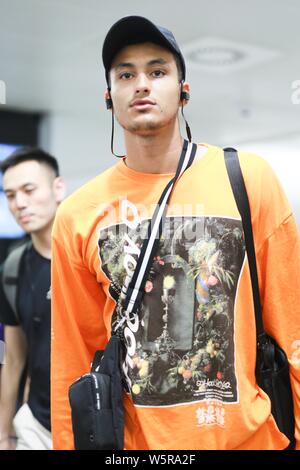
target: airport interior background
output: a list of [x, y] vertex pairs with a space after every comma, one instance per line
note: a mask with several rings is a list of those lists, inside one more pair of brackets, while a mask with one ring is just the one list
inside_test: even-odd
[[[191, 127], [194, 141], [234, 147], [256, 153], [269, 161], [283, 185], [300, 227], [300, 67], [299, 0], [253, 0], [249, 2], [237, 0], [189, 0], [178, 2], [171, 0], [115, 0], [109, 3], [102, 0], [0, 0], [0, 160], [18, 146], [27, 144], [40, 146], [58, 159], [66, 182], [68, 194], [116, 162], [110, 151], [111, 117], [104, 104], [105, 81], [101, 55], [102, 42], [110, 25], [123, 16], [133, 14], [143, 15], [173, 31], [182, 49], [187, 65], [187, 79], [191, 85], [191, 98], [185, 113]], [[11, 240], [19, 237], [23, 234], [8, 213], [4, 194], [0, 190], [0, 257], [2, 261]], [[118, 154], [123, 152], [122, 131], [117, 127], [114, 145]]]

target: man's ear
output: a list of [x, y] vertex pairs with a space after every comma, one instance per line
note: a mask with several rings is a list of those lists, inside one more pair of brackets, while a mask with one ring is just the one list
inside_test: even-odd
[[59, 177], [56, 177], [53, 183], [53, 185], [55, 196], [56, 201], [58, 204], [62, 202], [65, 197], [66, 192], [66, 188], [65, 183], [62, 177], [61, 176], [57, 176]]
[[105, 94], [104, 92], [104, 97], [106, 105], [107, 110], [112, 109], [113, 105], [109, 89], [106, 89]]
[[190, 98], [190, 84], [187, 82], [181, 82], [180, 85], [180, 106], [185, 106], [189, 100]]

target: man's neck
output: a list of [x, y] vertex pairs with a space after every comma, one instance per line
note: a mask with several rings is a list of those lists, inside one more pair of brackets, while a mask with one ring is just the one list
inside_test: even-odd
[[32, 233], [31, 235], [32, 243], [34, 248], [39, 254], [45, 258], [50, 259], [51, 259], [51, 236], [52, 224], [50, 227], [46, 227], [46, 228], [38, 232]]
[[126, 165], [130, 168], [136, 171], [146, 173], [155, 173], [159, 174], [168, 173], [174, 173], [177, 167], [183, 143], [183, 139], [180, 134], [178, 129], [175, 129], [174, 132], [165, 132], [161, 134], [159, 133], [149, 136], [142, 136], [130, 133], [125, 131], [126, 162]]

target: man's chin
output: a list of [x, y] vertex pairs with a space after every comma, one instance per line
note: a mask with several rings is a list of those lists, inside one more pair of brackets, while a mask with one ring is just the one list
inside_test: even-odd
[[27, 222], [29, 223], [24, 223], [20, 224], [21, 228], [28, 234], [34, 233], [34, 232], [38, 231], [38, 227], [33, 223], [31, 222]]
[[172, 126], [174, 121], [176, 120], [176, 116], [169, 119], [160, 119], [154, 116], [147, 115], [141, 115], [136, 118], [138, 119], [133, 120], [129, 123], [124, 124], [120, 123], [124, 130], [131, 133], [141, 136], [148, 137], [153, 135], [157, 135], [162, 130], [171, 125]]
[[159, 123], [151, 121], [152, 122], [140, 123], [135, 123], [124, 129], [128, 131], [128, 132], [136, 134], [142, 136], [147, 136], [152, 135], [158, 131], [163, 127], [162, 123]]

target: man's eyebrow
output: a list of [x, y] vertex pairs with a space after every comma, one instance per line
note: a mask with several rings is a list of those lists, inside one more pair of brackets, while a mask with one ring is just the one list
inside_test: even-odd
[[123, 68], [133, 68], [134, 66], [134, 64], [129, 62], [123, 62], [125, 63], [121, 63], [115, 66], [115, 70], [117, 71]]
[[[25, 186], [29, 186], [33, 185], [34, 187], [34, 183], [32, 182], [26, 182], [28, 183], [24, 183], [20, 188], [20, 189], [24, 189], [27, 187]], [[5, 188], [7, 189], [3, 189], [3, 190], [5, 194], [9, 192], [14, 192], [14, 189], [10, 188]]]
[[162, 58], [156, 58], [158, 59], [154, 59], [148, 62], [147, 65], [154, 65], [158, 64], [161, 65], [165, 65], [169, 63], [164, 59]]
[[[158, 59], [149, 60], [151, 61], [147, 62], [147, 66], [156, 65], [167, 65], [168, 63], [165, 59], [161, 58], [156, 58]], [[124, 63], [119, 63], [119, 64], [115, 66], [115, 70], [118, 71], [124, 68], [134, 68], [136, 64], [128, 62], [122, 62]]]

